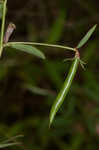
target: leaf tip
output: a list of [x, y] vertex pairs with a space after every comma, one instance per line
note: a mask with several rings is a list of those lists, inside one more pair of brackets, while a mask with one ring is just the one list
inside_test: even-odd
[[81, 48], [89, 39], [95, 30], [97, 26], [97, 24], [95, 24], [85, 35], [80, 41], [77, 46], [77, 48]]
[[93, 29], [93, 33], [96, 28], [98, 24], [96, 24], [92, 27]]
[[46, 57], [42, 52], [42, 57], [40, 58], [45, 59], [46, 59]]
[[98, 24], [93, 25], [96, 27], [94, 28], [96, 28]]

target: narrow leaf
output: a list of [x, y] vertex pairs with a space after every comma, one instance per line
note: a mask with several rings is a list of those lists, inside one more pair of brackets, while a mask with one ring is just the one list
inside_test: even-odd
[[84, 66], [86, 63], [80, 59], [79, 60], [80, 64], [83, 69], [85, 70], [85, 66]]
[[18, 138], [20, 138], [24, 136], [22, 135], [18, 135], [14, 136], [9, 138], [9, 139], [2, 141], [2, 144], [7, 144], [9, 142], [16, 140]]
[[72, 61], [76, 58], [67, 58], [63, 60], [63, 62]]
[[21, 143], [16, 143], [18, 142], [14, 143], [10, 143], [4, 144], [0, 144], [0, 148], [6, 148], [4, 147], [14, 146], [19, 144]]
[[97, 25], [97, 24], [93, 26], [86, 34], [81, 40], [78, 44], [77, 47], [78, 48], [80, 48], [86, 43], [93, 33]]
[[21, 51], [31, 54], [32, 54], [43, 59], [45, 59], [45, 57], [43, 53], [41, 51], [34, 47], [29, 45], [21, 44], [13, 44], [9, 46], [11, 47]]

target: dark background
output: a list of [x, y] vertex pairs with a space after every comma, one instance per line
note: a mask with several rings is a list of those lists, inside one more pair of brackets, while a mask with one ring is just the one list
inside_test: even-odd
[[[23, 134], [24, 138], [17, 140], [23, 143], [15, 147], [11, 147], [7, 149], [41, 150], [90, 150], [99, 150], [99, 45], [99, 28], [97, 25], [97, 28], [88, 42], [80, 50], [82, 60], [86, 62], [85, 71], [79, 66], [78, 70], [70, 90], [61, 108], [57, 114], [51, 128], [48, 127], [50, 109], [56, 96], [60, 89], [69, 70], [71, 62], [64, 63], [63, 59], [73, 56], [73, 53], [60, 49], [44, 47], [37, 47], [44, 52], [46, 56], [46, 60], [42, 60], [28, 54], [12, 49], [7, 49], [3, 51], [3, 55], [0, 61], [0, 137], [9, 138], [13, 136]], [[51, 0], [8, 0], [8, 7], [6, 21], [6, 28], [10, 21], [16, 25], [16, 29], [9, 41], [25, 41], [44, 42], [65, 45], [75, 47], [79, 41], [94, 24], [99, 23], [99, 1], [97, 0]]]

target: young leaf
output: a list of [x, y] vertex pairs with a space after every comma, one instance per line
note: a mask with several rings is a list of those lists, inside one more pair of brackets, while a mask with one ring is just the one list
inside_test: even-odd
[[93, 26], [86, 34], [81, 40], [78, 44], [77, 47], [78, 48], [80, 48], [86, 43], [93, 33], [97, 25], [97, 24]]
[[72, 61], [76, 58], [67, 58], [63, 60], [63, 62]]
[[45, 56], [41, 51], [34, 47], [29, 45], [21, 44], [13, 44], [9, 46], [11, 47], [21, 51], [31, 54], [32, 54], [43, 59], [45, 59]]
[[80, 59], [79, 60], [80, 64], [83, 69], [85, 70], [85, 66], [84, 66], [86, 63]]

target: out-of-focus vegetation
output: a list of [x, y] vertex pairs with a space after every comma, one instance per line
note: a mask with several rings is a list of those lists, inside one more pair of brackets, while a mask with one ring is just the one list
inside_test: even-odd
[[[46, 54], [47, 60], [41, 60], [31, 55], [16, 51], [12, 49], [8, 49], [2, 53], [3, 55], [0, 61], [0, 133], [1, 141], [17, 135], [25, 135], [21, 139], [17, 139], [23, 143], [17, 146], [10, 147], [10, 149], [40, 150], [58, 149], [61, 150], [95, 150], [99, 149], [99, 70], [98, 37], [98, 26], [96, 31], [88, 43], [80, 51], [82, 60], [86, 61], [86, 68], [85, 72], [80, 66], [67, 98], [65, 100], [64, 104], [58, 113], [52, 127], [48, 129], [49, 117], [49, 112], [53, 102], [62, 85], [66, 75], [67, 75], [71, 62], [63, 62], [64, 58], [72, 57], [72, 52], [67, 52], [64, 50], [53, 48], [38, 47]], [[72, 46], [76, 46], [79, 41], [92, 25], [99, 22], [99, 12], [98, 7], [99, 3], [98, 0], [91, 1], [75, 0], [53, 0], [48, 1], [40, 0], [16, 0], [12, 1], [8, 0], [6, 27], [10, 21], [16, 24], [16, 29], [10, 41], [25, 41], [44, 42]], [[17, 141], [13, 139], [14, 142]]]

